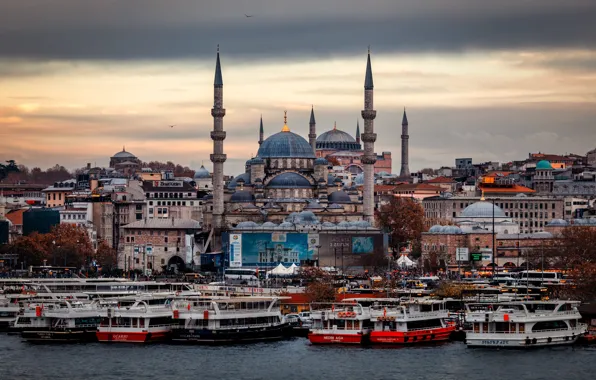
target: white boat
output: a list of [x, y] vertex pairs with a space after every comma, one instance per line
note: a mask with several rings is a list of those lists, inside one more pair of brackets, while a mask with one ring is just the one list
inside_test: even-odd
[[481, 304], [467, 304], [466, 320], [470, 326], [466, 333], [466, 343], [468, 347], [495, 347], [524, 348], [574, 344], [581, 335], [587, 331], [587, 326], [579, 322], [581, 316], [578, 310], [579, 301], [532, 301], [506, 302], [493, 305]]
[[16, 329], [21, 331], [22, 338], [31, 342], [72, 342], [93, 341], [95, 338], [95, 332], [100, 320], [100, 306], [96, 303], [83, 303], [79, 301], [57, 300], [44, 300], [44, 301], [30, 304], [25, 309], [20, 311], [15, 321], [14, 326]]
[[367, 340], [372, 328], [370, 312], [370, 308], [354, 301], [346, 301], [332, 304], [331, 308], [327, 308], [322, 310], [311, 310], [312, 326], [308, 336], [309, 339], [312, 344], [362, 344]]
[[280, 297], [222, 297], [216, 298], [194, 297], [188, 297], [175, 300], [172, 304], [172, 316], [177, 323], [172, 332], [172, 340], [176, 342], [193, 343], [239, 343], [278, 340], [289, 336], [291, 329], [290, 325], [283, 316], [280, 309]]

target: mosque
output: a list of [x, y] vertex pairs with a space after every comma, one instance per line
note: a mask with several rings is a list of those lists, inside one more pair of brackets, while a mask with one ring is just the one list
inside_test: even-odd
[[[280, 131], [265, 138], [261, 120], [259, 139], [259, 148], [256, 156], [246, 162], [244, 171], [224, 186], [223, 165], [227, 158], [224, 152], [224, 142], [226, 135], [223, 126], [225, 111], [223, 107], [223, 82], [219, 50], [217, 54], [214, 87], [214, 106], [211, 112], [215, 123], [211, 136], [214, 143], [214, 150], [210, 157], [213, 164], [213, 192], [204, 199], [204, 228], [218, 231], [235, 229], [241, 222], [266, 223], [288, 223], [288, 219], [305, 221], [314, 220], [318, 223], [343, 223], [347, 227], [349, 223], [358, 223], [359, 228], [371, 228], [374, 224], [373, 181], [379, 156], [373, 151], [377, 135], [373, 132], [376, 112], [373, 108], [373, 78], [369, 51], [367, 59], [364, 89], [364, 109], [361, 114], [364, 121], [364, 130], [362, 135], [358, 124], [355, 140], [348, 134], [335, 128], [317, 137], [314, 109], [311, 109], [308, 140], [291, 131], [286, 111]], [[361, 173], [364, 185], [362, 193], [354, 187], [342, 187], [342, 181], [330, 174], [330, 163], [324, 156], [339, 153], [354, 152], [357, 157], [357, 173]]]

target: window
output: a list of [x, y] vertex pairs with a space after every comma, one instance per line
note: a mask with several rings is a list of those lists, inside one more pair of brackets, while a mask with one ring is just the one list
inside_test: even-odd
[[164, 252], [167, 252], [168, 251], [168, 247], [166, 245], [164, 248]]
[[141, 214], [136, 214], [136, 220], [139, 221], [137, 220], [141, 220], [143, 219], [143, 215]]
[[131, 236], [130, 238], [130, 242], [133, 243], [134, 243], [134, 236]]
[[168, 236], [164, 237], [164, 243], [168, 243], [168, 237], [166, 237]]
[[165, 263], [165, 259], [162, 258], [161, 260], [161, 264], [164, 265]]

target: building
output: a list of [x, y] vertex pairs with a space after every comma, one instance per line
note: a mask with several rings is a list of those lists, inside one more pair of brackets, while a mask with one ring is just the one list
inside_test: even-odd
[[593, 149], [586, 154], [586, 162], [588, 166], [592, 167], [596, 167], [596, 149]]
[[461, 170], [473, 170], [474, 168], [473, 163], [473, 159], [471, 158], [456, 158], [455, 161], [455, 168]]
[[399, 197], [403, 197], [412, 198], [420, 201], [430, 197], [435, 197], [439, 195], [444, 192], [443, 188], [424, 183], [404, 184], [406, 183], [396, 185], [393, 190], [394, 196]]
[[134, 174], [141, 169], [142, 162], [133, 154], [125, 150], [123, 146], [123, 150], [114, 154], [110, 159], [109, 167], [114, 169], [124, 174], [129, 176]]
[[76, 189], [77, 181], [73, 179], [55, 183], [51, 186], [47, 187], [41, 191], [45, 194], [46, 206], [51, 208], [64, 206], [67, 196], [72, 193]]
[[202, 164], [200, 169], [196, 171], [193, 178], [196, 184], [196, 189], [200, 191], [209, 192], [213, 191], [213, 182], [211, 174]]
[[140, 270], [147, 274], [147, 270], [160, 272], [164, 269], [175, 267], [180, 270], [194, 261], [198, 262], [196, 255], [197, 251], [194, 242], [194, 234], [202, 229], [200, 223], [196, 220], [168, 218], [170, 219], [149, 219], [132, 222], [124, 226], [120, 244], [122, 248], [118, 257], [119, 267], [125, 270]]
[[443, 177], [445, 176], [440, 176], [435, 178], [434, 178], [427, 181], [424, 183], [430, 184], [428, 185], [436, 186], [441, 188], [443, 192], [456, 193], [458, 190], [458, 183], [453, 178]]
[[168, 219], [169, 218], [202, 220], [202, 205], [197, 195], [197, 191], [190, 182], [186, 182], [181, 180], [165, 180], [163, 181], [143, 181], [142, 187], [146, 200], [147, 218], [151, 219], [156, 218]]
[[9, 209], [23, 207], [33, 205], [44, 205], [46, 202], [46, 196], [42, 191], [48, 186], [39, 184], [0, 184], [0, 196], [3, 196], [6, 203], [6, 207]]
[[[521, 195], [494, 198], [490, 197], [486, 198], [488, 202], [493, 202], [504, 212], [506, 217], [511, 218], [512, 221], [518, 224], [521, 233], [531, 233], [543, 231], [549, 220], [556, 219], [564, 219], [564, 199], [545, 196], [534, 196], [530, 197], [520, 194]], [[428, 223], [435, 223], [435, 221], [442, 221], [455, 222], [460, 214], [469, 206], [481, 200], [481, 197], [462, 197], [436, 196], [423, 199], [422, 203], [427, 221], [427, 227], [431, 227]]]
[[[379, 158], [374, 152], [374, 143], [376, 139], [374, 132], [374, 120], [377, 112], [373, 109], [373, 82], [370, 55], [368, 55], [365, 78], [365, 108], [362, 112], [364, 123], [364, 132], [359, 136], [364, 145], [362, 150], [358, 142], [346, 133], [336, 128], [316, 138], [316, 124], [313, 108], [311, 112], [308, 140], [290, 130], [286, 114], [280, 131], [265, 138], [262, 122], [259, 127], [258, 154], [246, 162], [244, 173], [240, 173], [223, 188], [223, 165], [226, 160], [223, 145], [225, 134], [222, 123], [226, 112], [223, 108], [223, 83], [220, 60], [218, 51], [216, 65], [214, 87], [214, 107], [212, 111], [215, 126], [210, 136], [214, 142], [214, 151], [210, 158], [214, 164], [212, 194], [204, 197], [203, 214], [204, 228], [218, 230], [233, 228], [243, 222], [266, 223], [281, 223], [293, 213], [305, 211], [315, 213], [322, 222], [360, 221], [364, 219], [372, 224], [374, 220], [374, 199], [373, 190], [375, 165]], [[317, 147], [327, 150], [326, 155], [343, 151], [358, 152], [363, 176], [363, 189], [361, 193], [354, 187], [342, 187], [342, 180], [330, 174], [330, 162], [318, 153]]]

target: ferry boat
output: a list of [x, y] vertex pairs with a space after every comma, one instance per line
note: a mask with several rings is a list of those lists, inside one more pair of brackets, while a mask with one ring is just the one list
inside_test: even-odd
[[239, 343], [278, 340], [288, 337], [291, 332], [291, 327], [282, 314], [280, 308], [280, 297], [216, 297], [212, 298], [198, 297], [187, 297], [173, 301], [171, 314], [176, 324], [172, 331], [172, 341], [188, 343]]
[[330, 309], [311, 311], [312, 327], [308, 335], [309, 340], [313, 344], [361, 344], [366, 342], [372, 328], [370, 317], [370, 308], [355, 302], [343, 302], [333, 304]]
[[578, 310], [579, 301], [541, 301], [507, 302], [494, 305], [478, 304], [467, 304], [466, 320], [472, 326], [466, 333], [466, 343], [468, 347], [499, 347], [524, 348], [574, 344], [587, 330], [587, 326], [579, 322], [581, 316]]
[[422, 301], [402, 302], [398, 307], [371, 307], [371, 320], [373, 327], [369, 338], [371, 344], [405, 344], [409, 345], [425, 343], [445, 341], [449, 339], [451, 334], [456, 328], [455, 323], [447, 322], [449, 315], [445, 301], [420, 300]]
[[21, 335], [24, 340], [31, 342], [76, 342], [91, 341], [95, 340], [95, 332], [100, 320], [100, 311], [96, 304], [85, 304], [79, 301], [59, 300], [44, 300], [43, 302], [31, 304], [25, 309], [20, 311], [14, 323], [15, 328], [21, 331]]
[[102, 318], [96, 332], [96, 337], [99, 342], [115, 342], [146, 343], [165, 340], [169, 338], [173, 323], [170, 303], [173, 296], [168, 293], [163, 295], [143, 295], [139, 297], [125, 297], [117, 300], [117, 305], [108, 308]]

